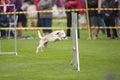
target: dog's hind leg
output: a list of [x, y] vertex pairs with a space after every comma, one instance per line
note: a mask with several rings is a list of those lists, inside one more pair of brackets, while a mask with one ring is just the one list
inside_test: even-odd
[[43, 45], [45, 45], [46, 48], [48, 43], [49, 42], [47, 42]]

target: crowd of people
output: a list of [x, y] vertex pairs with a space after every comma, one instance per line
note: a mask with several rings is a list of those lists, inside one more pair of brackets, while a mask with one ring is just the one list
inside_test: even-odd
[[[90, 10], [88, 11], [89, 15], [90, 26], [94, 26], [97, 27], [102, 26], [106, 26], [107, 28], [102, 30], [102, 32], [106, 34], [107, 35], [107, 39], [117, 39], [119, 38], [118, 33], [116, 28], [109, 29], [111, 28], [109, 27], [114, 27], [119, 25], [115, 24], [118, 23], [119, 20], [116, 20], [120, 18], [118, 18], [119, 12], [118, 10], [114, 10], [112, 9], [114, 8], [118, 8], [118, 0], [88, 0], [88, 8], [98, 8], [98, 10]], [[96, 40], [98, 38], [99, 28], [95, 28], [94, 33], [94, 39]], [[100, 8], [104, 8], [102, 9], [107, 8], [111, 8], [112, 10], [100, 10]]]
[[[23, 6], [23, 1], [25, 3], [29, 3], [29, 0], [23, 0], [25, 1], [19, 0], [0, 0], [0, 6], [1, 4], [0, 8], [0, 12], [11, 12], [15, 11], [19, 12], [27, 10], [27, 7], [29, 6]], [[11, 17], [15, 15], [13, 14], [1, 14], [0, 16], [3, 16], [1, 17], [0, 18], [0, 26], [3, 27], [8, 27], [10, 22], [14, 22], [15, 21], [10, 19], [14, 19]], [[19, 28], [23, 28], [21, 27], [26, 26], [27, 22], [27, 19], [25, 14], [17, 14], [18, 16], [17, 24], [15, 25]], [[8, 32], [5, 30], [0, 30], [1, 31], [1, 35], [0, 36], [3, 37], [7, 36], [8, 34]], [[19, 38], [23, 38], [22, 34], [22, 30], [17, 30], [17, 37]], [[15, 5], [15, 9], [14, 11], [14, 6], [11, 6], [11, 4], [14, 4]], [[9, 33], [12, 34], [12, 37], [14, 37], [14, 34], [13, 33]]]
[[[79, 28], [79, 18], [82, 18], [78, 16], [81, 15], [83, 15], [87, 13], [87, 10], [86, 12], [85, 8], [99, 8], [96, 10], [88, 10], [88, 20], [89, 19], [87, 23], [89, 23], [90, 27], [94, 27], [93, 39], [95, 40], [98, 39], [99, 30], [100, 30], [99, 26], [102, 27], [100, 26], [104, 27], [101, 29], [102, 33], [106, 35], [107, 37], [107, 39], [118, 39], [119, 37], [118, 33], [118, 29], [116, 28], [114, 28], [115, 27], [119, 26], [120, 18], [120, 11], [118, 10], [103, 10], [100, 8], [116, 8], [120, 7], [120, 1], [118, 0], [0, 0], [0, 5], [4, 5], [2, 6], [0, 6], [0, 12], [12, 12], [13, 10], [13, 8], [11, 7], [6, 7], [6, 4], [14, 4], [16, 8], [16, 11], [20, 12], [22, 11], [26, 11], [29, 6], [29, 5], [34, 4], [36, 8], [36, 11], [45, 10], [52, 10], [52, 8], [55, 4], [58, 8], [59, 9], [63, 9], [63, 8], [68, 10], [71, 9], [82, 9], [78, 11], [73, 11], [65, 12], [66, 14], [66, 18], [67, 22], [66, 25], [68, 29], [66, 31], [67, 38], [71, 37], [71, 31], [70, 27], [72, 27], [72, 21], [71, 23], [72, 17], [71, 15], [72, 13], [73, 12], [77, 13], [78, 17], [78, 26]], [[46, 27], [43, 30], [43, 34], [45, 35], [52, 32], [52, 29], [46, 29], [47, 28], [49, 27], [50, 28], [52, 27], [52, 16], [53, 18], [52, 12], [48, 12], [44, 13], [37, 12], [37, 27]], [[21, 28], [26, 26], [27, 22], [26, 14], [18, 14], [18, 18], [17, 27]], [[2, 14], [4, 15], [0, 15], [0, 26], [5, 27], [9, 26], [8, 16], [9, 17], [12, 15], [6, 15]], [[18, 30], [17, 33], [17, 37], [19, 38], [23, 38], [22, 31], [23, 30]], [[0, 30], [1, 34], [1, 38], [2, 37], [6, 36], [6, 31], [4, 30]], [[79, 39], [80, 37], [80, 33], [78, 28], [78, 37]], [[58, 18], [60, 19], [61, 12], [59, 12], [59, 16]], [[87, 38], [90, 39], [91, 39], [91, 37]], [[109, 27], [113, 27], [113, 28], [111, 28]], [[3, 17], [5, 18], [2, 18]], [[91, 30], [92, 32], [92, 29]]]

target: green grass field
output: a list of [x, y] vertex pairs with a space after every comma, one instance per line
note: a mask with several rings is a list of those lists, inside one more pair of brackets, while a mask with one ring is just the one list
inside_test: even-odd
[[[0, 80], [110, 80], [109, 77], [112, 80], [120, 80], [120, 40], [107, 40], [105, 35], [104, 35], [100, 33], [99, 38], [98, 40], [87, 40], [88, 34], [87, 30], [81, 30], [80, 33], [81, 37], [79, 40], [79, 44], [80, 64], [80, 68], [81, 68], [79, 72], [76, 70], [71, 69], [74, 68], [70, 64], [71, 61], [73, 56], [72, 45], [72, 39], [67, 40], [63, 41], [59, 41], [54, 43], [49, 43], [47, 47], [45, 48], [43, 53], [36, 54], [35, 52], [38, 44], [39, 40], [37, 37], [37, 32], [35, 31], [24, 31], [24, 35], [33, 35], [37, 38], [34, 40], [17, 40], [17, 47], [18, 56], [14, 55], [0, 55]], [[8, 40], [6, 39], [2, 39], [1, 42], [1, 47], [3, 51], [13, 51], [13, 39]]]

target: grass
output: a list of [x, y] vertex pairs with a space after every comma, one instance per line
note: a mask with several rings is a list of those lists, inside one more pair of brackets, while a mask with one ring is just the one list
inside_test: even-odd
[[[107, 40], [105, 35], [104, 35], [100, 33], [99, 38], [98, 40], [87, 40], [87, 38], [88, 34], [86, 30], [81, 30], [80, 33], [81, 33], [81, 37], [79, 40], [79, 46], [80, 62], [80, 66], [81, 70], [78, 72], [77, 70], [73, 70], [71, 65], [70, 64], [71, 61], [73, 56], [72, 47], [72, 39], [67, 40], [63, 41], [59, 41], [54, 43], [50, 43], [47, 45], [49, 46], [44, 49], [44, 53], [42, 53], [36, 54], [35, 52], [39, 41], [37, 38], [34, 40], [17, 40], [18, 54], [18, 56], [12, 55], [0, 55], [0, 80], [110, 80], [107, 78], [113, 78], [113, 80], [120, 80], [120, 40]], [[8, 40], [6, 39], [2, 39], [1, 42], [2, 47], [3, 51], [12, 51], [13, 49], [13, 39]], [[34, 35], [36, 38], [37, 36], [37, 32], [35, 31], [24, 31], [24, 35]]]

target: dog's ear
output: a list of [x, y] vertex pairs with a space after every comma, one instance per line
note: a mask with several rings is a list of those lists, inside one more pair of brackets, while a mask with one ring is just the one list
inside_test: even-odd
[[61, 32], [57, 32], [56, 35], [59, 35], [60, 33]]

